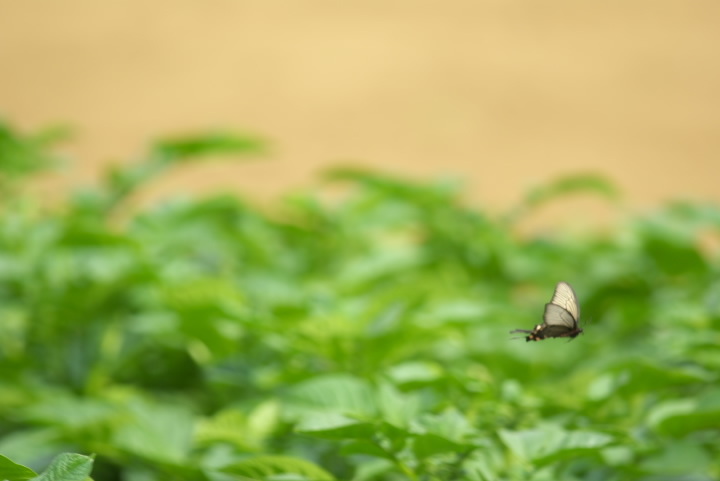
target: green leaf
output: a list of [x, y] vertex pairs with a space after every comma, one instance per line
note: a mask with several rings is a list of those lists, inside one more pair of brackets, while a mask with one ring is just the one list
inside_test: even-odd
[[415, 436], [413, 443], [413, 451], [420, 460], [437, 454], [450, 452], [459, 453], [467, 448], [464, 445], [456, 443], [441, 436], [430, 433]]
[[87, 456], [70, 453], [64, 453], [55, 457], [47, 469], [33, 479], [33, 481], [83, 481], [87, 479], [92, 469], [94, 456]]
[[59, 439], [60, 433], [57, 428], [33, 428], [25, 426], [25, 428], [12, 433], [6, 434], [0, 438], [0, 452], [2, 452], [10, 458], [34, 460], [41, 459], [49, 459], [58, 452], [62, 451], [64, 448]]
[[612, 200], [619, 198], [619, 192], [616, 186], [604, 176], [596, 174], [577, 174], [567, 176], [554, 180], [543, 186], [533, 189], [527, 196], [525, 201], [527, 206], [532, 207], [536, 207], [549, 201], [565, 195], [580, 193], [594, 193]]
[[249, 434], [260, 440], [265, 440], [271, 437], [274, 432], [277, 428], [280, 421], [280, 403], [275, 399], [270, 399], [260, 404], [249, 413], [247, 422]]
[[174, 139], [169, 139], [158, 142], [155, 147], [156, 151], [162, 155], [175, 161], [182, 161], [209, 155], [230, 154], [258, 154], [266, 151], [266, 143], [257, 138], [224, 132], [215, 132], [205, 134], [185, 136]]
[[420, 413], [421, 408], [420, 397], [411, 393], [406, 394], [401, 392], [391, 384], [383, 381], [378, 384], [377, 393], [377, 405], [380, 411], [383, 420], [398, 427], [403, 428], [409, 426], [412, 420]]
[[32, 421], [60, 426], [71, 429], [79, 429], [106, 424], [118, 414], [115, 408], [109, 403], [97, 399], [76, 397], [64, 392], [51, 391], [44, 394], [44, 398], [25, 409], [22, 414], [27, 419]]
[[672, 441], [664, 448], [662, 452], [655, 455], [651, 455], [640, 463], [640, 468], [648, 472], [657, 473], [666, 476], [684, 474], [709, 474], [712, 462], [712, 458], [706, 449], [699, 443], [688, 440]]
[[712, 391], [699, 398], [670, 400], [663, 402], [654, 407], [648, 414], [647, 423], [661, 433], [676, 436], [686, 435], [693, 432], [709, 429], [720, 429], [720, 392]]
[[538, 467], [549, 464], [560, 459], [566, 459], [585, 454], [594, 453], [599, 455], [602, 448], [612, 443], [613, 437], [603, 433], [588, 431], [566, 431], [556, 426], [550, 425], [542, 429], [519, 431], [499, 430], [499, 436], [504, 443], [517, 457], [531, 461]]
[[592, 401], [597, 401], [606, 399], [612, 395], [623, 382], [620, 376], [609, 373], [605, 373], [596, 378], [588, 387], [587, 394], [588, 399]]
[[118, 447], [143, 458], [156, 462], [173, 463], [180, 464], [185, 461], [192, 446], [194, 420], [192, 416], [186, 409], [166, 404], [161, 405], [133, 399], [128, 405], [130, 417], [116, 432], [114, 441]]
[[195, 431], [194, 438], [196, 443], [211, 445], [214, 443], [226, 443], [232, 445], [244, 451], [251, 451], [258, 449], [257, 440], [253, 436], [248, 434], [247, 420], [245, 414], [241, 411], [237, 409], [227, 409], [216, 413], [211, 419], [204, 419], [199, 422]]
[[645, 248], [650, 257], [654, 260], [659, 268], [668, 274], [673, 275], [677, 275], [691, 272], [704, 273], [708, 267], [702, 255], [698, 249], [694, 244], [687, 243], [666, 237], [654, 236], [648, 236], [645, 241]]
[[397, 384], [413, 383], [417, 383], [421, 384], [433, 382], [441, 378], [443, 371], [441, 366], [436, 363], [425, 361], [414, 361], [399, 364], [391, 368], [388, 374]]
[[[617, 372], [622, 382], [621, 390], [628, 392], [644, 392], [669, 386], [678, 386], [712, 382], [715, 378], [715, 374], [706, 371], [695, 366], [685, 366], [681, 367], [669, 366], [661, 362], [649, 362], [631, 355], [628, 360], [619, 362], [612, 370]], [[621, 379], [630, 377], [626, 380]]]
[[422, 205], [430, 205], [434, 206], [450, 202], [455, 198], [457, 191], [457, 182], [439, 182], [433, 185], [416, 183], [403, 179], [361, 168], [349, 167], [337, 167], [329, 169], [325, 172], [325, 178], [336, 181], [351, 181], [361, 185], [368, 189], [374, 190], [397, 199], [409, 200]]
[[22, 133], [0, 120], [0, 192], [8, 186], [7, 181], [14, 182], [25, 176], [44, 170], [57, 163], [57, 158], [47, 150], [48, 144], [58, 138], [52, 134], [35, 136]]
[[368, 382], [359, 378], [347, 375], [325, 375], [314, 377], [295, 386], [290, 389], [287, 397], [288, 409], [304, 412], [312, 411], [333, 412], [340, 414], [359, 415], [372, 415], [377, 411], [372, 389]]
[[22, 481], [30, 479], [36, 476], [36, 473], [32, 470], [24, 466], [15, 463], [6, 457], [1, 455], [0, 456], [0, 479], [10, 481]]
[[260, 480], [268, 480], [276, 477], [283, 476], [283, 479], [292, 479], [287, 477], [294, 475], [299, 477], [304, 480], [331, 481], [335, 479], [332, 475], [317, 465], [302, 459], [288, 456], [259, 456], [228, 465], [221, 469], [221, 471], [230, 474], [242, 476]]
[[360, 439], [369, 437], [375, 434], [379, 430], [374, 423], [363, 422], [359, 422], [336, 413], [318, 413], [303, 420], [297, 427], [297, 431], [305, 434], [328, 439], [344, 440], [345, 439]]
[[448, 408], [436, 415], [427, 415], [422, 419], [422, 424], [428, 431], [432, 433], [459, 444], [463, 444], [467, 437], [474, 433], [473, 428], [466, 417], [455, 408]]
[[395, 459], [392, 454], [382, 448], [378, 445], [369, 441], [358, 439], [344, 444], [341, 450], [343, 455], [362, 455], [375, 457], [389, 460], [394, 462]]

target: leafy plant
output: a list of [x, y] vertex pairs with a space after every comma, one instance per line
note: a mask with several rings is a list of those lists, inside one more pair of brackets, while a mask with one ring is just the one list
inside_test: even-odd
[[88, 476], [91, 470], [93, 462], [93, 458], [77, 454], [63, 453], [55, 457], [46, 470], [39, 474], [24, 466], [15, 463], [4, 456], [0, 455], [0, 478], [9, 481], [23, 481], [27, 480], [42, 481], [83, 481], [90, 478]]
[[[662, 479], [716, 479], [720, 474], [720, 391], [717, 386], [720, 357], [719, 209], [711, 205], [673, 203], [602, 234], [533, 236], [516, 233], [514, 221], [548, 202], [565, 202], [564, 195], [593, 191], [616, 203], [619, 195], [611, 182], [594, 175], [569, 176], [537, 189], [508, 214], [495, 216], [463, 204], [456, 184], [414, 182], [356, 169], [334, 169], [323, 180], [328, 187], [345, 186], [334, 202], [314, 193], [294, 193], [263, 209], [230, 193], [195, 199], [170, 199], [138, 211], [129, 208], [132, 195], [164, 171], [209, 155], [257, 156], [265, 151], [262, 142], [247, 136], [212, 133], [156, 143], [140, 161], [112, 169], [97, 187], [79, 192], [66, 205], [49, 207], [13, 188], [0, 203], [0, 451], [0, 479], [28, 479], [62, 452], [96, 453], [92, 476], [98, 480], [209, 480], [344, 479], [362, 481], [429, 480]], [[586, 333], [571, 343], [555, 340], [532, 343], [510, 341], [509, 329], [535, 326], [558, 280], [570, 282], [579, 294]], [[13, 129], [4, 128], [5, 144], [25, 147], [0, 150], [0, 170], [8, 176], [23, 164], [29, 176], [54, 156]]]

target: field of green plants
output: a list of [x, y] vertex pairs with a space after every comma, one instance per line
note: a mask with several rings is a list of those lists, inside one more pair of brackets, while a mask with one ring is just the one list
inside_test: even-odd
[[[216, 132], [156, 142], [140, 159], [109, 171], [97, 185], [79, 191], [57, 206], [25, 187], [34, 176], [56, 166], [55, 132], [29, 134], [0, 123], [0, 479], [164, 481], [178, 480], [531, 481], [720, 480], [720, 261], [720, 207], [677, 202], [628, 219], [605, 233], [518, 235], [518, 222], [546, 203], [563, 203], [574, 193], [599, 195], [614, 203], [618, 194], [611, 183], [595, 176], [570, 176], [534, 190], [507, 214], [491, 214], [460, 200], [462, 193], [452, 182], [417, 182], [349, 168], [326, 173], [318, 190], [292, 193], [264, 206], [233, 193], [163, 201], [133, 209], [132, 196], [168, 170], [219, 155], [250, 162], [265, 151], [262, 141]], [[556, 339], [527, 343], [508, 334], [514, 328], [531, 329], [542, 321], [543, 307], [560, 279], [572, 284], [579, 296], [585, 333], [571, 342]]]

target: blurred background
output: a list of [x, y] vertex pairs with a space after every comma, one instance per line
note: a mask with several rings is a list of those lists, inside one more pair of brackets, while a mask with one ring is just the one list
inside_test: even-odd
[[472, 199], [500, 208], [517, 200], [529, 187], [569, 172], [602, 172], [618, 184], [631, 206], [648, 206], [666, 198], [719, 199], [720, 105], [719, 4], [713, 1], [570, 2], [492, 1], [423, 2], [370, 0], [361, 2], [236, 0], [95, 2], [90, 0], [0, 2], [0, 115], [23, 127], [36, 128], [59, 122], [74, 128], [74, 139], [66, 148], [76, 167], [51, 180], [49, 186], [61, 189], [94, 179], [103, 165], [132, 157], [156, 136], [212, 128], [234, 128], [266, 136], [274, 145], [271, 161], [239, 165], [217, 164], [178, 171], [155, 185], [156, 192], [237, 188], [261, 196], [274, 195], [291, 187], [307, 185], [325, 166], [348, 162], [424, 177], [451, 173], [467, 179]]

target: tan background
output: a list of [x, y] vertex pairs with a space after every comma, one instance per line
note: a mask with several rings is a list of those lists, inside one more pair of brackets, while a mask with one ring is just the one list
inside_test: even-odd
[[177, 173], [155, 187], [161, 191], [239, 187], [258, 195], [273, 195], [290, 187], [310, 185], [318, 170], [343, 160], [424, 177], [447, 172], [467, 177], [474, 200], [502, 207], [513, 203], [531, 186], [567, 172], [605, 172], [623, 188], [631, 205], [645, 207], [672, 196], [720, 200], [720, 2], [681, 0], [595, 2], [520, 0], [426, 1], [130, 0], [116, 1], [80, 0], [0, 0], [0, 115], [29, 129], [61, 121], [76, 127], [78, 137], [68, 147], [77, 168], [62, 175], [60, 185], [91, 180], [103, 163], [133, 157], [150, 138], [211, 127], [230, 127], [259, 134], [274, 141], [272, 160], [242, 165], [216, 164]]

